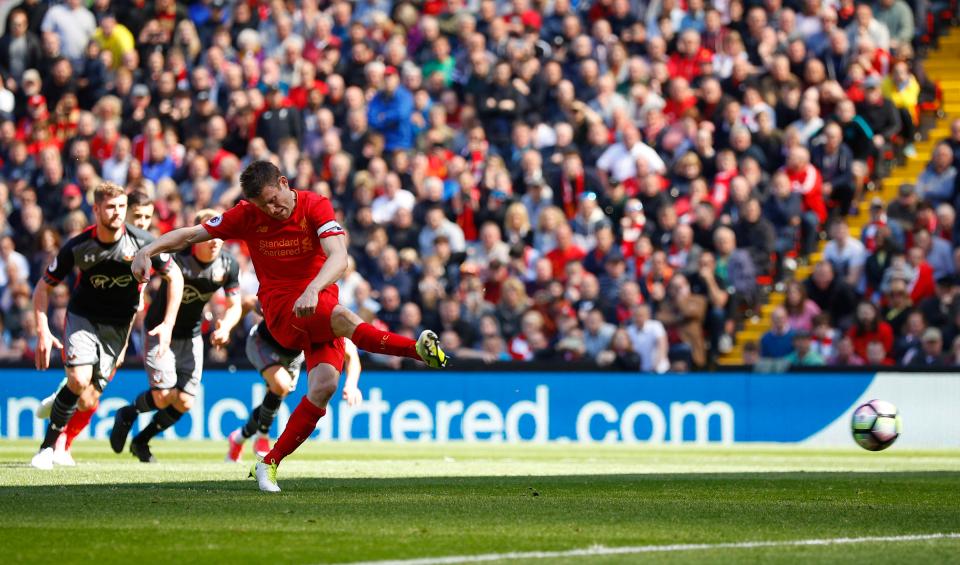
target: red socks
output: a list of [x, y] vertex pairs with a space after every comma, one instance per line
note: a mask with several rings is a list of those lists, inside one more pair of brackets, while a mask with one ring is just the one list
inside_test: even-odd
[[361, 323], [356, 328], [351, 339], [358, 348], [369, 352], [409, 358], [420, 361], [421, 357], [416, 352], [416, 341], [412, 339], [396, 334], [378, 329], [369, 323]]
[[68, 451], [70, 449], [74, 440], [89, 424], [92, 417], [99, 405], [99, 400], [90, 410], [81, 411], [76, 411], [68, 422], [62, 433], [66, 435], [65, 447]]
[[299, 404], [292, 414], [283, 431], [270, 452], [264, 457], [264, 461], [268, 463], [272, 462], [278, 464], [288, 455], [296, 450], [312, 433], [316, 427], [317, 421], [326, 414], [326, 409], [318, 407], [312, 403], [304, 396]]

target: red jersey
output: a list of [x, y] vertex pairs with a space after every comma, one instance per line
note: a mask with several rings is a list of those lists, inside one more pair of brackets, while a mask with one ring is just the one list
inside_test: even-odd
[[327, 198], [311, 192], [296, 191], [297, 198], [294, 210], [290, 218], [282, 221], [272, 218], [247, 201], [243, 201], [220, 216], [212, 218], [203, 224], [208, 233], [215, 237], [226, 240], [241, 240], [246, 243], [260, 283], [258, 294], [265, 310], [269, 308], [270, 298], [294, 294], [299, 295], [316, 276], [326, 261], [320, 242], [323, 238], [345, 234], [344, 230], [336, 220], [332, 204]]

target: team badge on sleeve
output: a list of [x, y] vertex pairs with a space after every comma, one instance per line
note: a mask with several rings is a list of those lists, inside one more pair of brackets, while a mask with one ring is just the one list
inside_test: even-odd
[[222, 215], [219, 215], [209, 219], [206, 223], [207, 225], [211, 227], [215, 227], [219, 225], [222, 221], [223, 218]]
[[58, 264], [58, 257], [55, 256], [52, 261], [48, 267], [47, 271], [52, 273], [56, 271]]

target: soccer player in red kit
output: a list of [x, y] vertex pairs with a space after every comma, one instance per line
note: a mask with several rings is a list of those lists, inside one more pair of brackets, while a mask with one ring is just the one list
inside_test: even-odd
[[407, 357], [421, 361], [434, 368], [444, 367], [448, 360], [434, 331], [426, 330], [415, 340], [378, 329], [338, 303], [338, 282], [347, 267], [347, 246], [345, 232], [336, 219], [331, 201], [312, 192], [293, 190], [274, 164], [257, 160], [241, 173], [240, 182], [245, 199], [230, 210], [199, 225], [170, 231], [139, 251], [132, 265], [132, 271], [139, 280], [147, 280], [151, 257], [215, 238], [244, 241], [247, 245], [260, 283], [258, 294], [267, 327], [278, 343], [287, 349], [304, 351], [308, 369], [308, 391], [295, 410], [273, 448], [251, 471], [263, 491], [278, 492], [276, 474], [279, 463], [311, 435], [336, 389], [344, 361], [344, 337], [348, 337], [361, 349], [376, 353]]

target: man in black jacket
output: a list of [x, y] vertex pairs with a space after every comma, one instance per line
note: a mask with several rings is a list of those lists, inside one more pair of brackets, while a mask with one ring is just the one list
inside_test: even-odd
[[283, 107], [284, 94], [275, 85], [270, 87], [267, 96], [268, 106], [258, 119], [256, 132], [258, 136], [263, 138], [271, 152], [278, 152], [281, 141], [287, 138], [294, 138], [299, 142], [302, 138], [302, 124], [299, 111], [293, 107]]
[[855, 167], [852, 150], [843, 141], [843, 131], [837, 123], [831, 123], [823, 128], [823, 142], [814, 146], [811, 152], [811, 163], [820, 170], [823, 181], [823, 191], [825, 195], [829, 195], [831, 200], [831, 207], [839, 212], [842, 217], [848, 215], [855, 195], [855, 178], [854, 171]]
[[845, 328], [849, 326], [858, 301], [856, 291], [842, 280], [836, 277], [832, 264], [827, 261], [821, 261], [814, 267], [814, 273], [804, 283], [808, 296], [812, 300], [820, 307], [822, 311], [830, 313], [836, 326]]
[[36, 68], [40, 65], [43, 56], [39, 38], [29, 30], [29, 24], [27, 16], [23, 10], [15, 9], [11, 14], [6, 34], [0, 37], [0, 71], [4, 76], [8, 76], [7, 87], [14, 91], [21, 80], [24, 71], [31, 68]]

